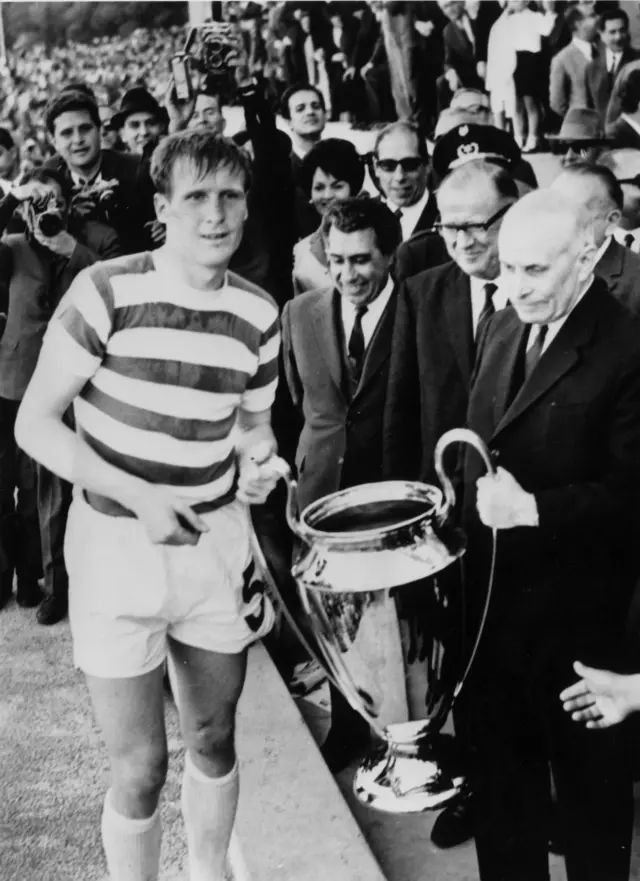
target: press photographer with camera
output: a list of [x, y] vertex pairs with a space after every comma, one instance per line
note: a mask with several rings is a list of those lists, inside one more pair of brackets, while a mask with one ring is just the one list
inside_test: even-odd
[[153, 188], [149, 177], [148, 164], [141, 157], [101, 148], [100, 133], [101, 120], [96, 102], [89, 92], [68, 88], [52, 99], [46, 108], [46, 127], [57, 154], [44, 165], [61, 173], [67, 185], [73, 189], [74, 213], [112, 228], [117, 234], [125, 253], [136, 253], [156, 246], [151, 233], [155, 219], [153, 203]]
[[[274, 114], [268, 102], [265, 82], [251, 74], [247, 52], [240, 32], [236, 26], [214, 23], [202, 27], [200, 36], [188, 39], [186, 48], [195, 41], [197, 54], [195, 64], [207, 70], [200, 91], [194, 91], [191, 85], [191, 58], [185, 51], [174, 58], [173, 77], [166, 99], [170, 133], [201, 126], [221, 135], [226, 121], [221, 111], [223, 96], [234, 94], [244, 111], [246, 129], [234, 136], [234, 140], [252, 155], [252, 185], [247, 198], [248, 216], [240, 246], [232, 258], [230, 268], [246, 279], [260, 286], [272, 295], [281, 309], [293, 294], [292, 284], [293, 248], [296, 239], [295, 220], [295, 189], [290, 159], [291, 143], [286, 134], [278, 130]], [[190, 97], [180, 99], [179, 93]]]
[[[63, 175], [50, 169], [41, 168], [32, 172], [24, 183], [13, 187], [0, 203], [0, 233], [4, 232], [11, 218], [20, 211], [26, 224], [26, 232], [9, 235], [3, 240], [2, 263], [7, 248], [11, 267], [5, 280], [9, 292], [5, 331], [0, 336], [0, 608], [11, 598], [14, 572], [17, 576], [17, 603], [25, 607], [37, 606], [41, 599], [38, 578], [44, 573], [46, 596], [38, 611], [39, 624], [53, 624], [65, 617], [67, 608], [67, 578], [63, 557], [63, 537], [71, 494], [70, 487], [46, 469], [30, 460], [15, 444], [14, 427], [18, 407], [36, 365], [45, 331], [58, 303], [79, 271], [99, 260], [119, 256], [121, 249], [116, 234], [110, 229], [93, 222], [75, 219], [72, 223], [74, 234], [69, 231], [71, 190]], [[18, 489], [17, 506], [13, 498]]]

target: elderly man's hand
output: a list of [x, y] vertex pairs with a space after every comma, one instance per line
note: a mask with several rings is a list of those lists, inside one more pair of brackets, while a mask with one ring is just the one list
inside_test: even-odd
[[538, 526], [538, 515], [535, 497], [521, 487], [511, 473], [500, 467], [495, 475], [485, 475], [477, 481], [477, 509], [481, 520], [483, 524], [493, 529], [507, 529], [522, 526]]

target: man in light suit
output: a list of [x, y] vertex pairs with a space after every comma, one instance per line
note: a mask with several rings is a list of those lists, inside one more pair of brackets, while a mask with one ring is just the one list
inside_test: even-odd
[[[517, 184], [505, 169], [485, 160], [473, 160], [450, 172], [437, 191], [441, 218], [440, 231], [452, 260], [438, 267], [425, 270], [399, 283], [397, 309], [389, 369], [389, 383], [384, 418], [385, 474], [394, 478], [433, 481], [433, 452], [438, 439], [447, 430], [464, 425], [476, 345], [490, 316], [506, 304], [506, 296], [499, 276], [498, 235], [502, 216], [518, 198]], [[438, 847], [449, 847], [462, 843], [474, 833], [473, 789], [469, 786], [462, 796], [439, 816], [431, 831], [432, 840]], [[465, 746], [466, 725], [464, 704], [458, 700], [455, 713], [456, 733]]]
[[588, 107], [596, 110], [604, 126], [608, 106], [617, 74], [626, 64], [639, 58], [640, 53], [630, 46], [629, 21], [626, 11], [619, 9], [607, 9], [602, 12], [599, 19], [599, 32], [602, 49], [598, 54], [587, 66], [585, 74]]
[[575, 164], [566, 168], [553, 183], [550, 188], [564, 195], [578, 206], [584, 219], [591, 223], [594, 242], [597, 252], [595, 273], [606, 282], [610, 292], [636, 315], [640, 315], [640, 256], [618, 242], [613, 236], [622, 217], [623, 197], [622, 188], [612, 171], [601, 165]]
[[[361, 198], [335, 202], [323, 220], [322, 230], [334, 287], [307, 292], [286, 303], [282, 318], [284, 372], [294, 407], [302, 415], [303, 425], [295, 455], [300, 509], [321, 497], [350, 486], [383, 479], [383, 415], [395, 306], [395, 286], [389, 274], [389, 262], [400, 240], [399, 224], [387, 207], [377, 199]], [[334, 772], [347, 764], [368, 733], [368, 727], [334, 688], [332, 692], [332, 730], [322, 751]]]
[[468, 409], [468, 426], [482, 437], [500, 466], [495, 476], [485, 476], [480, 460], [468, 455], [465, 470], [464, 524], [468, 539], [467, 570], [472, 578], [487, 565], [491, 529], [498, 529], [498, 550], [493, 597], [480, 649], [466, 688], [471, 732], [478, 755], [476, 845], [481, 881], [512, 878], [540, 881], [549, 877], [547, 845], [551, 802], [549, 768], [551, 764], [565, 846], [567, 881], [624, 881], [628, 880], [633, 820], [633, 791], [622, 731], [591, 732], [576, 726], [564, 712], [558, 694], [576, 678], [571, 665], [577, 657], [592, 665], [618, 663], [629, 600], [638, 569], [636, 546], [640, 516], [640, 356], [639, 325], [593, 274], [597, 254], [589, 227], [576, 204], [555, 191], [544, 190], [526, 195], [506, 216], [500, 235], [500, 260], [511, 307], [496, 315], [488, 326], [478, 360]]
[[594, 12], [575, 7], [567, 13], [566, 20], [572, 35], [571, 43], [554, 56], [551, 63], [550, 78], [550, 108], [562, 118], [571, 107], [579, 106], [587, 107], [586, 71], [595, 54], [593, 44], [596, 37], [596, 18]]

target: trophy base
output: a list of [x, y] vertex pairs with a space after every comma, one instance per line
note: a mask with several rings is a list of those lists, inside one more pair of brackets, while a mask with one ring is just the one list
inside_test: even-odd
[[[376, 810], [397, 814], [422, 812], [443, 809], [461, 792], [465, 779], [460, 767], [462, 763], [454, 738], [449, 735], [425, 733], [424, 722], [390, 725], [387, 729], [388, 742], [382, 744], [365, 759], [356, 772], [353, 784], [354, 793], [361, 803]], [[407, 743], [407, 736], [412, 734], [414, 739]]]

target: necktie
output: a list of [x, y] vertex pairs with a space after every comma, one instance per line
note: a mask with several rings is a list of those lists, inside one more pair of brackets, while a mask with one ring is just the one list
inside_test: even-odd
[[532, 345], [527, 349], [525, 357], [525, 381], [531, 376], [541, 356], [545, 339], [547, 334], [548, 329], [548, 325], [539, 325], [537, 331], [537, 335]]
[[497, 285], [493, 283], [488, 283], [484, 285], [485, 301], [478, 319], [476, 334], [476, 340], [480, 339], [486, 325], [490, 319], [495, 313], [495, 307], [493, 301], [493, 297], [497, 289]]
[[394, 213], [395, 217], [400, 221], [403, 216], [403, 212], [401, 208], [397, 208]]
[[635, 237], [631, 234], [630, 233], [624, 236], [624, 244], [627, 248], [632, 249], [635, 243]]
[[348, 354], [354, 368], [359, 376], [362, 370], [365, 351], [365, 343], [362, 325], [362, 319], [368, 308], [367, 304], [356, 307], [355, 320], [348, 344]]

